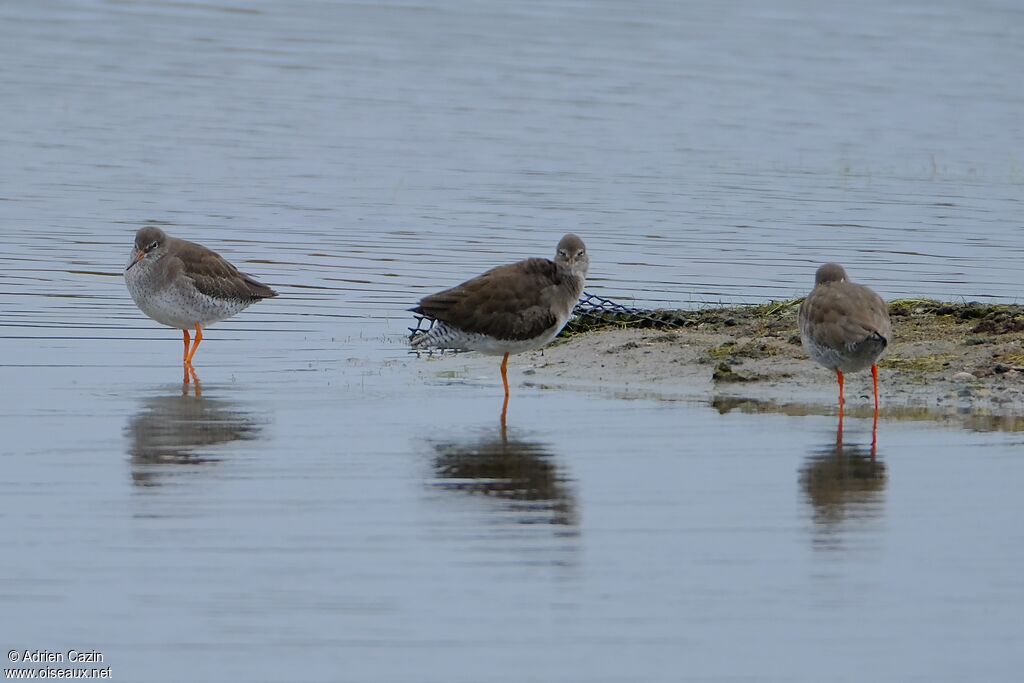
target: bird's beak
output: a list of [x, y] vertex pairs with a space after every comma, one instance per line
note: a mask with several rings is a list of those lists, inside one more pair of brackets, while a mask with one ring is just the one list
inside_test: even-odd
[[145, 258], [146, 252], [142, 251], [138, 251], [132, 260], [126, 268], [126, 272], [129, 270]]

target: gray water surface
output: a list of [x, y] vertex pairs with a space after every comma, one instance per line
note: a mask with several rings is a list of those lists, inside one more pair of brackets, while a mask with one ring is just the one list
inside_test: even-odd
[[[1017, 301], [1022, 277], [1024, 9], [1014, 2], [493, 2], [134, 2], [17, 0], [0, 5], [0, 237], [0, 521], [0, 644], [12, 649], [100, 649], [116, 681], [268, 681], [1012, 681], [1024, 665], [1019, 628], [1024, 601], [1018, 483], [1024, 475], [1018, 421], [884, 413], [874, 456], [870, 420], [852, 414], [839, 447], [834, 415], [794, 407], [636, 398], [546, 388], [542, 372], [513, 389], [509, 429], [501, 433], [498, 373], [442, 376], [405, 346], [406, 310], [421, 296], [505, 261], [550, 253], [563, 231], [579, 232], [592, 252], [589, 291], [634, 305], [679, 307], [802, 296], [819, 262], [836, 259], [883, 295]], [[195, 360], [202, 393], [181, 385], [181, 336], [146, 319], [129, 299], [121, 276], [135, 230], [146, 220], [217, 250], [282, 293], [211, 329]]]

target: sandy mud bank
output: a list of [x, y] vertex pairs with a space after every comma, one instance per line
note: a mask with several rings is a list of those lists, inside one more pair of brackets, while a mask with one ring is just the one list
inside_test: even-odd
[[[799, 300], [764, 305], [663, 312], [658, 315], [676, 327], [644, 328], [619, 320], [576, 320], [549, 348], [514, 358], [510, 365], [510, 381], [520, 385], [562, 386], [611, 392], [627, 397], [707, 400], [726, 410], [739, 408], [785, 412], [834, 412], [837, 391], [834, 374], [808, 360], [800, 344], [796, 319]], [[880, 365], [883, 416], [924, 419], [949, 418], [973, 421], [978, 428], [1014, 429], [1024, 409], [1024, 306], [901, 300], [890, 303], [895, 339]], [[433, 357], [419, 369], [427, 376], [470, 379], [499, 378], [496, 359], [471, 353]], [[871, 409], [871, 376], [866, 372], [847, 376], [847, 414], [854, 415]]]

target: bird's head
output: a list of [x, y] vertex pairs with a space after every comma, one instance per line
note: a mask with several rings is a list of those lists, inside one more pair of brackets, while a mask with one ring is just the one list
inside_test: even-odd
[[832, 282], [843, 282], [848, 279], [844, 268], [840, 264], [831, 262], [820, 266], [816, 272], [815, 281], [815, 286]]
[[557, 247], [555, 258], [555, 262], [567, 268], [580, 277], [585, 278], [589, 267], [589, 257], [582, 239], [576, 235], [571, 233], [563, 236]]
[[130, 270], [145, 259], [158, 260], [162, 255], [162, 251], [168, 239], [167, 234], [159, 228], [152, 226], [146, 226], [137, 231], [130, 261], [126, 267], [126, 271]]

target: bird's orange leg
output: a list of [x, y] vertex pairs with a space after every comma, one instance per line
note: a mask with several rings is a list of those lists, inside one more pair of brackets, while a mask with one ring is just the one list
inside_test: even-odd
[[501, 371], [504, 389], [504, 398], [503, 407], [501, 415], [501, 423], [503, 427], [506, 425], [507, 410], [509, 401], [510, 393], [507, 375], [507, 366], [509, 357], [509, 353], [505, 353], [503, 359], [501, 366]]
[[188, 329], [183, 329], [184, 352], [183, 355], [183, 363], [187, 363], [191, 338]]
[[877, 365], [872, 365], [872, 371], [874, 391], [874, 405], [873, 422], [872, 437], [871, 456], [873, 460], [877, 452], [877, 434], [879, 414], [879, 400], [878, 377], [878, 369]]
[[844, 407], [845, 403], [844, 392], [844, 376], [841, 370], [837, 369], [836, 368], [836, 372], [839, 389], [839, 404], [840, 414], [842, 414]]
[[871, 369], [873, 379], [874, 401], [874, 407], [876, 418], [879, 410], [879, 396], [878, 373], [878, 365], [872, 364]]
[[196, 323], [195, 328], [196, 335], [195, 340], [190, 352], [186, 358], [186, 363], [190, 365], [203, 338], [202, 329], [198, 322]]
[[836, 442], [837, 450], [841, 450], [843, 445], [844, 420], [844, 416], [842, 410], [840, 410], [838, 418], [838, 424], [837, 429]]

